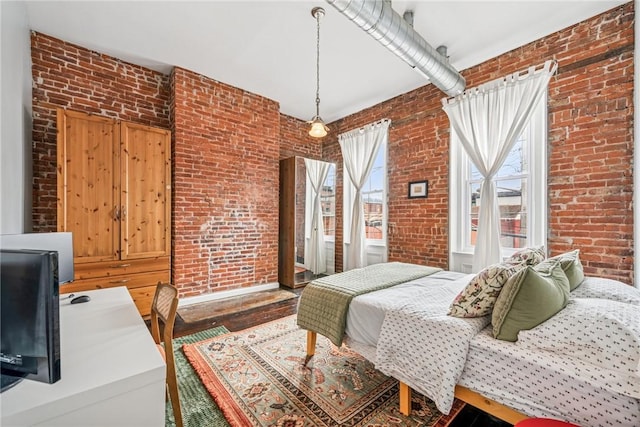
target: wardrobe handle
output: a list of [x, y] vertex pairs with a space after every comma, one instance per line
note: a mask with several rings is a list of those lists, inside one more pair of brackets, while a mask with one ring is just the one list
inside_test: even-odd
[[115, 206], [114, 209], [114, 220], [120, 221], [120, 211], [119, 206]]
[[115, 265], [109, 266], [112, 268], [123, 268], [128, 267], [132, 264], [117, 264], [119, 265]]

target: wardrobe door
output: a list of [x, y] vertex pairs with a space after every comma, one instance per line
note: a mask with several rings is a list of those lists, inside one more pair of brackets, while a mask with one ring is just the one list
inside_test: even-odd
[[119, 165], [119, 135], [117, 123], [112, 119], [58, 109], [57, 160], [57, 192], [58, 196], [57, 217], [57, 230], [73, 233], [74, 263], [82, 263], [115, 260], [119, 259], [120, 210]]
[[171, 144], [170, 131], [131, 123], [121, 122], [121, 129], [121, 243], [121, 260], [170, 256], [170, 245], [171, 175], [171, 165], [170, 152]]

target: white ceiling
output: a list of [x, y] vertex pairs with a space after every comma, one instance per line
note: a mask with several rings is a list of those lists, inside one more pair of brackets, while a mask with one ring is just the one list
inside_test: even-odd
[[[254, 0], [250, 1], [27, 1], [28, 18], [32, 29], [123, 60], [168, 73], [172, 66], [180, 66], [211, 78], [278, 101], [282, 112], [303, 120], [309, 120], [315, 113], [315, 65], [316, 23], [310, 12], [313, 6], [323, 6], [327, 13], [321, 22], [320, 85], [321, 115], [326, 122], [330, 122], [426, 84], [427, 80], [324, 1], [284, 1]], [[453, 67], [462, 70], [619, 5], [627, 1], [393, 1], [393, 7], [401, 16], [406, 9], [414, 10], [414, 27], [432, 47], [446, 44]]]

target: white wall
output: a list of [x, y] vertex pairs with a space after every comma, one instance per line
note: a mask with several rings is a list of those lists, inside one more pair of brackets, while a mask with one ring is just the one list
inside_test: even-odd
[[0, 77], [1, 118], [0, 125], [0, 234], [18, 233], [31, 231], [31, 183], [32, 179], [31, 158], [31, 134], [32, 124], [30, 34], [25, 1], [0, 1], [0, 62], [1, 66]]

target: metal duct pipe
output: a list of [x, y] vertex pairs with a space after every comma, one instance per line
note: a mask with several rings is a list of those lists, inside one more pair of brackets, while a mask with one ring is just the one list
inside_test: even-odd
[[449, 96], [455, 96], [461, 93], [465, 89], [466, 81], [455, 68], [450, 65], [446, 57], [444, 57], [433, 48], [397, 13], [392, 9], [390, 0], [325, 0], [340, 12], [419, 72], [424, 75], [435, 85]]

